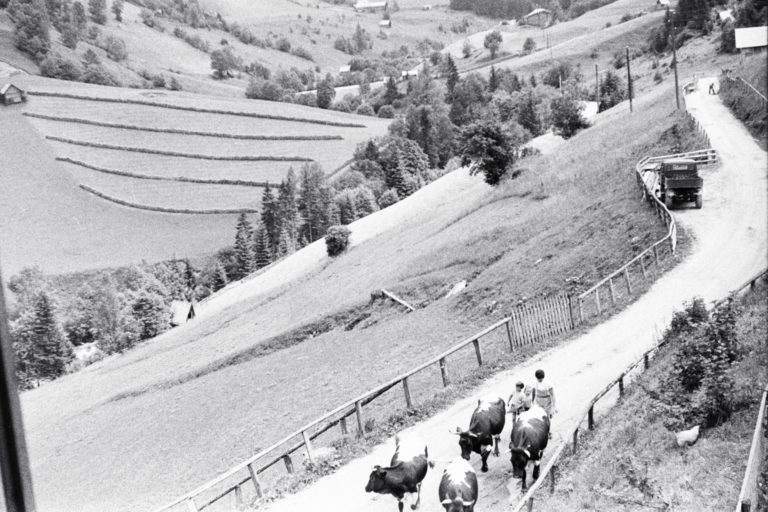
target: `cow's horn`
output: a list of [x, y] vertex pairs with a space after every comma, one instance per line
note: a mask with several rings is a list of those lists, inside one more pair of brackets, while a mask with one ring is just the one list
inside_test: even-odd
[[468, 507], [472, 506], [474, 504], [475, 500], [472, 500], [468, 502], [467, 501], [463, 501], [462, 503], [465, 508]]

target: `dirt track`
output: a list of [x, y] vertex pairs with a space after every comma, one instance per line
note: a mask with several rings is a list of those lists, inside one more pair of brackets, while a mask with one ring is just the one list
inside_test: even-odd
[[[706, 95], [708, 81], [701, 79], [698, 91], [687, 97], [688, 109], [706, 129], [713, 145], [720, 153], [721, 165], [703, 172], [705, 182], [703, 210], [679, 210], [674, 213], [682, 227], [695, 238], [691, 255], [663, 277], [638, 301], [621, 313], [568, 344], [542, 354], [524, 365], [501, 373], [476, 390], [475, 394], [409, 431], [428, 441], [430, 455], [439, 463], [425, 478], [420, 511], [442, 512], [436, 492], [440, 475], [447, 462], [458, 454], [457, 439], [447, 431], [459, 426], [465, 429], [478, 397], [499, 396], [506, 398], [517, 380], [532, 381], [535, 369], [544, 368], [555, 385], [559, 412], [553, 422], [554, 438], [551, 446], [555, 446], [584, 412], [589, 400], [624, 368], [655, 343], [656, 337], [671, 317], [672, 312], [693, 296], [700, 296], [709, 301], [722, 297], [768, 264], [767, 221], [766, 153], [760, 149], [740, 122], [733, 117], [716, 96]], [[367, 494], [363, 491], [372, 465], [387, 465], [394, 450], [394, 441], [390, 440], [367, 456], [351, 462], [334, 474], [323, 479], [299, 493], [274, 504], [266, 510], [273, 512], [312, 510], [327, 505], [338, 511], [396, 511], [395, 499]], [[479, 459], [475, 455], [471, 461], [479, 475], [480, 496], [477, 509], [485, 511], [505, 510], [520, 497], [520, 481], [511, 479], [511, 466], [507, 457], [489, 458], [489, 473], [479, 474]], [[510, 428], [508, 424], [502, 436], [504, 448], [508, 442]]]

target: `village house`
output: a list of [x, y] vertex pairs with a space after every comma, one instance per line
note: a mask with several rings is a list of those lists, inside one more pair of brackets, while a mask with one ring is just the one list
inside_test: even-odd
[[17, 86], [9, 83], [4, 85], [0, 89], [0, 103], [7, 105], [26, 102], [27, 96], [26, 92]]

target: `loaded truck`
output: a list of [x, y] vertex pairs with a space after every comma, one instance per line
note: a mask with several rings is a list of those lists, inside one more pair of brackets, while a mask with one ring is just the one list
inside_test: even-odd
[[672, 209], [675, 204], [687, 202], [693, 202], [698, 210], [702, 207], [702, 197], [703, 179], [699, 176], [696, 161], [689, 159], [668, 159], [657, 165], [655, 170], [657, 177], [655, 190], [657, 196], [665, 205], [668, 209]]

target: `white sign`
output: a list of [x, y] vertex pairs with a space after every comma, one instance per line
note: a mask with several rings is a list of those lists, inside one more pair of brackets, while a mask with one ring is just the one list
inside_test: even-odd
[[735, 29], [735, 33], [736, 47], [739, 49], [748, 48], [763, 47], [768, 46], [768, 26], [759, 27], [739, 28]]

